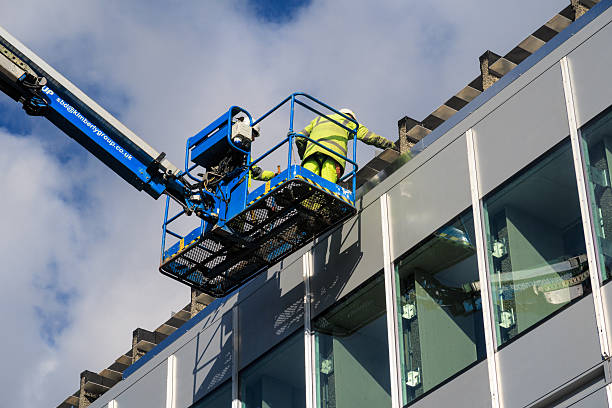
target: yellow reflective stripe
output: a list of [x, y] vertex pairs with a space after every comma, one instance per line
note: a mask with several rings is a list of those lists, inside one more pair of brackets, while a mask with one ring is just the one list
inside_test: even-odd
[[[336, 141], [327, 139], [328, 138], [322, 138], [316, 141], [320, 143], [323, 145], [330, 144], [338, 148], [340, 152], [333, 152], [340, 156], [346, 156], [347, 151], [347, 147], [340, 144]], [[305, 155], [315, 147], [319, 147], [319, 146], [313, 143], [309, 143], [308, 147], [306, 148]], [[332, 154], [332, 153], [325, 150], [320, 153], [327, 154]], [[329, 136], [332, 137], [334, 136]]]
[[315, 121], [314, 125], [313, 126], [313, 130], [318, 126], [326, 123], [330, 121], [326, 119], [321, 117], [318, 117]]
[[[325, 145], [327, 143], [333, 145], [340, 151], [335, 153], [342, 156], [346, 156], [347, 152], [347, 146], [342, 146], [338, 141], [329, 140], [330, 138], [339, 137], [343, 137], [340, 135], [330, 135], [323, 137], [315, 139], [316, 141]], [[319, 116], [314, 120], [313, 131], [316, 126], [320, 125], [325, 124], [332, 121], [329, 119]], [[317, 145], [313, 143], [309, 142], [304, 152], [305, 156], [313, 150]], [[352, 123], [348, 119], [341, 118], [336, 121], [347, 127]], [[346, 128], [341, 130], [346, 132]]]
[[327, 143], [328, 143], [337, 147], [340, 151], [339, 153], [345, 156], [346, 156], [347, 148], [347, 147], [342, 145], [338, 142], [334, 140], [330, 140], [328, 139], [324, 138], [319, 140], [322, 144]]
[[269, 192], [270, 188], [270, 181], [269, 181], [267, 182], [266, 182], [265, 186], [265, 190], [264, 194], [267, 194]]
[[[335, 123], [330, 120], [326, 118], [320, 117], [318, 117], [313, 128], [318, 125], [321, 125], [326, 123], [331, 122], [335, 125], [337, 124]], [[343, 120], [338, 120], [336, 121], [347, 127], [349, 127], [349, 124], [353, 123], [346, 119], [341, 119]]]

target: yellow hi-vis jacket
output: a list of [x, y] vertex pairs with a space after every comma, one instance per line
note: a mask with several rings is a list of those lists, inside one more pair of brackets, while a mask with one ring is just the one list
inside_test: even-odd
[[[347, 147], [349, 136], [349, 131], [326, 118], [319, 116], [313, 120], [302, 131], [297, 132], [318, 142], [341, 156], [334, 154], [326, 150], [315, 144], [300, 137], [296, 137], [296, 145], [302, 161], [317, 153], [321, 153], [336, 160], [344, 171], [345, 165], [345, 159], [339, 156], [347, 157]], [[372, 132], [360, 123], [357, 132], [357, 139], [367, 144], [372, 145], [383, 149], [393, 147], [393, 143], [385, 138]], [[353, 130], [356, 126], [354, 122], [348, 120], [339, 114], [334, 114], [329, 117], [349, 128]]]

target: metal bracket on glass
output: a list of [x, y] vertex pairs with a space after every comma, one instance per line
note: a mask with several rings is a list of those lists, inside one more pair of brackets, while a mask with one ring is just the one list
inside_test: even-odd
[[421, 385], [421, 371], [417, 368], [416, 370], [412, 371], [408, 371], [408, 373], [406, 373], [406, 385], [412, 388], [415, 388]]
[[412, 303], [407, 303], [403, 305], [402, 304], [402, 308], [401, 315], [403, 319], [409, 320], [413, 319], [416, 315], [417, 313], [416, 309], [416, 305]]
[[420, 370], [417, 368], [416, 370], [407, 372], [406, 377], [406, 385], [412, 388], [414, 388], [418, 387], [421, 383], [421, 379]]
[[329, 375], [333, 373], [333, 360], [331, 359], [325, 359], [321, 361], [321, 363], [320, 372], [325, 375]]
[[513, 311], [513, 310], [509, 311], [502, 311], [500, 314], [500, 319], [499, 326], [503, 328], [508, 329], [513, 326], [514, 326], [515, 322], [515, 317]]
[[507, 240], [505, 238], [502, 240], [497, 240], [492, 243], [491, 253], [493, 257], [497, 258], [501, 258], [508, 254], [507, 244]]

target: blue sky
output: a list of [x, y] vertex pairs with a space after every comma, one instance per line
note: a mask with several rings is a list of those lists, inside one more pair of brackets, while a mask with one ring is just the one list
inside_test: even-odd
[[[241, 105], [257, 116], [295, 90], [304, 90], [335, 106], [352, 108], [364, 125], [390, 139], [397, 139], [397, 120], [406, 115], [422, 119], [478, 75], [478, 58], [487, 48], [503, 55], [567, 4], [568, 0], [514, 1], [492, 0], [483, 8], [481, 0], [412, 2], [393, 0], [369, 2], [309, 0], [281, 1], [254, 0], [149, 2], [95, 1], [79, 3], [38, 1], [23, 3], [0, 0], [0, 24], [159, 151], [165, 151], [174, 164], [182, 163], [185, 141], [233, 104]], [[12, 368], [0, 374], [2, 397], [25, 407], [56, 406], [77, 388], [81, 370], [101, 371], [130, 347], [132, 329], [141, 327], [152, 330], [189, 301], [189, 289], [157, 273], [163, 203], [133, 189], [70, 139], [40, 118], [28, 118], [12, 100], [0, 96], [0, 161], [4, 164], [0, 179], [4, 195], [0, 203], [1, 220], [6, 237], [0, 248], [4, 266], [0, 270], [0, 308], [11, 312], [0, 315], [0, 325], [9, 327], [0, 340], [5, 365]], [[265, 148], [286, 131], [280, 121], [264, 126], [260, 149]], [[364, 163], [376, 153], [375, 149], [359, 147], [359, 156]], [[305, 124], [311, 119], [307, 114], [297, 120]], [[28, 350], [21, 353], [6, 353], [13, 350]]]
[[23, 111], [20, 106], [11, 99], [3, 96], [0, 100], [0, 116], [2, 119], [2, 125], [6, 130], [15, 135], [29, 135], [32, 131], [32, 123], [34, 118], [29, 117], [23, 114]]
[[300, 10], [308, 6], [312, 2], [309, 0], [250, 0], [249, 2], [255, 13], [255, 14], [265, 22], [283, 24], [289, 24], [292, 20]]

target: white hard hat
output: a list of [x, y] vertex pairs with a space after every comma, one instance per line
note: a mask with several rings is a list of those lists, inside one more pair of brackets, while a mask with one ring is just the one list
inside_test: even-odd
[[257, 137], [261, 134], [261, 127], [259, 123], [252, 127], [253, 131], [253, 136], [254, 138]]
[[352, 110], [345, 108], [341, 109], [340, 108], [340, 112], [346, 115], [350, 116], [356, 121], [357, 119], [355, 114]]

